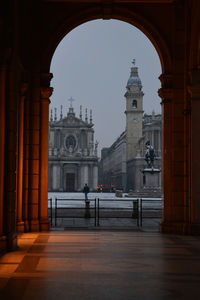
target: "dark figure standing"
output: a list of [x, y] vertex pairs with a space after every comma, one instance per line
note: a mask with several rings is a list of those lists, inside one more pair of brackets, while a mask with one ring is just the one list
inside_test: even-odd
[[86, 183], [83, 189], [83, 193], [85, 194], [85, 201], [88, 202], [89, 202], [88, 198], [88, 194], [90, 191], [89, 186], [86, 184], [88, 183]]

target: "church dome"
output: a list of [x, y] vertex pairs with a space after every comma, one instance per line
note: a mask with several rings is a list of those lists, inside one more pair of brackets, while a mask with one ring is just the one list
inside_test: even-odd
[[141, 81], [138, 75], [138, 68], [136, 67], [132, 67], [131, 69], [131, 73], [127, 83], [127, 87], [134, 86], [140, 86], [141, 88], [142, 84]]

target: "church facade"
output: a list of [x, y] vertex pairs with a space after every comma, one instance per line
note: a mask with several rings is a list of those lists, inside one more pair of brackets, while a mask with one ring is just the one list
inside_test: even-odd
[[90, 119], [88, 122], [87, 109], [85, 115], [85, 120], [82, 119], [82, 107], [80, 107], [80, 117], [76, 117], [74, 110], [71, 103], [66, 117], [63, 117], [62, 108], [61, 109], [60, 119], [58, 121], [55, 113], [54, 120], [53, 119], [52, 112], [49, 123], [49, 149], [48, 172], [48, 192], [81, 192], [86, 182], [89, 186], [91, 191], [95, 191], [97, 189], [98, 179], [98, 168], [97, 145], [98, 142], [94, 143], [94, 132], [92, 120], [92, 113], [90, 110]]
[[[148, 140], [155, 151], [156, 158], [154, 162], [154, 166], [157, 170], [161, 170], [161, 137], [162, 119], [161, 114], [155, 114], [153, 111], [151, 115], [144, 114], [143, 107], [143, 97], [142, 84], [138, 74], [138, 69], [133, 61], [134, 65], [131, 70], [130, 76], [127, 83], [125, 96], [126, 102], [126, 129], [114, 143], [108, 148], [101, 149], [101, 160], [99, 165], [100, 169], [99, 184], [101, 184], [108, 190], [110, 186], [114, 186], [118, 189], [122, 190], [126, 192], [131, 191], [137, 193], [145, 193], [145, 176], [143, 172], [146, 166], [145, 155], [146, 149], [145, 145]], [[161, 172], [159, 172], [159, 176], [157, 176], [157, 188], [154, 187], [153, 193], [159, 196], [161, 195]]]

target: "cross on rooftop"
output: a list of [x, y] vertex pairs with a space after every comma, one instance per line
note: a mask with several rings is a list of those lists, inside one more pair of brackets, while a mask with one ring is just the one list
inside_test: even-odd
[[73, 99], [71, 96], [70, 99], [67, 100], [71, 103], [70, 104], [71, 109], [73, 106], [72, 105], [73, 101], [75, 101], [75, 99]]
[[133, 59], [132, 64], [135, 65], [136, 63], [136, 59]]

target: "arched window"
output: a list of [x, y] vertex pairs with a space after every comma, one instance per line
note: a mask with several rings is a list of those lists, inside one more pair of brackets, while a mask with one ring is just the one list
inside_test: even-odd
[[137, 100], [133, 100], [132, 102], [132, 106], [133, 108], [137, 108]]

